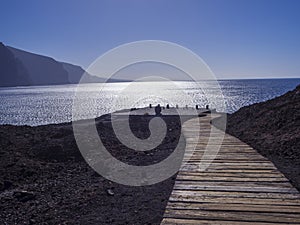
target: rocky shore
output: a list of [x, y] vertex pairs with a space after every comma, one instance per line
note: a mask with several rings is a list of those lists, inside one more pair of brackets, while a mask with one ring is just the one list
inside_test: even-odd
[[[148, 186], [134, 187], [122, 185], [109, 181], [92, 170], [84, 160], [76, 144], [71, 123], [59, 124], [33, 127], [5, 125], [0, 126], [0, 224], [160, 224], [169, 197], [173, 187], [176, 175], [160, 183]], [[280, 169], [298, 190], [300, 190], [300, 85], [296, 89], [274, 99], [242, 108], [235, 113], [227, 115], [228, 120], [227, 132], [252, 146], [269, 159]], [[153, 150], [145, 152], [136, 152], [121, 144], [113, 134], [112, 126], [109, 114], [96, 119], [96, 124], [99, 136], [112, 155], [120, 160], [129, 164], [142, 166], [156, 163], [164, 159], [174, 150], [178, 143], [181, 129], [181, 123], [178, 116], [166, 115], [161, 117], [167, 124], [167, 135], [161, 144]], [[137, 137], [144, 139], [150, 136], [149, 122], [154, 116], [146, 114], [144, 115], [132, 115], [129, 120], [131, 130]], [[212, 122], [217, 126], [222, 117]], [[191, 118], [186, 115], [185, 120]]]
[[[149, 186], [133, 187], [117, 184], [106, 179], [94, 172], [83, 159], [77, 147], [74, 137], [71, 123], [51, 125], [33, 127], [4, 125], [0, 127], [0, 224], [159, 224], [162, 218], [166, 204], [173, 187], [176, 175], [160, 183]], [[145, 165], [162, 160], [174, 150], [178, 142], [181, 128], [179, 118], [175, 116], [162, 116], [167, 125], [168, 131], [166, 137], [158, 147], [148, 152], [135, 152], [121, 145], [113, 134], [109, 115], [104, 115], [96, 120], [99, 135], [105, 144], [109, 146], [112, 155], [120, 160], [130, 164]], [[137, 137], [146, 138], [150, 135], [148, 127], [149, 120], [154, 116], [146, 115], [130, 117], [130, 125], [133, 132]]]
[[[300, 191], [300, 84], [292, 91], [290, 91], [283, 95], [267, 101], [244, 107], [232, 114], [227, 115], [227, 132], [248, 144], [257, 150], [261, 154], [271, 160], [276, 166], [291, 182]], [[217, 125], [220, 119], [219, 118], [212, 122]]]

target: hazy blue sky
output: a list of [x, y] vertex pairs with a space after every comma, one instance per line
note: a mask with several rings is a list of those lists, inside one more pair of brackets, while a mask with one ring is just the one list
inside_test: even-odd
[[118, 45], [133, 41], [148, 39], [156, 39], [174, 42], [189, 48], [203, 58], [219, 78], [293, 77], [300, 77], [300, 1], [252, 0], [210, 0], [206, 1], [196, 0], [192, 1], [186, 0], [179, 1], [173, 0], [142, 0], [120, 1], [109, 0], [105, 1], [93, 0], [80, 1], [70, 0], [51, 1], [29, 0], [24, 1], [8, 0], [1, 0], [0, 27], [0, 39], [4, 44], [41, 54], [52, 56], [58, 60], [70, 62], [86, 67], [95, 59], [108, 50]]

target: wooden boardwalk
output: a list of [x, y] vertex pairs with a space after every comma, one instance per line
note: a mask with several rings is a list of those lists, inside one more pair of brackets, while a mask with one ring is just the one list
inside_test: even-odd
[[[180, 169], [161, 224], [209, 224], [232, 225], [240, 224], [242, 225], [263, 224], [267, 225], [274, 224], [300, 224], [300, 194], [290, 183], [281, 172], [278, 171], [272, 162], [262, 156], [252, 148], [235, 137], [225, 134], [223, 143], [215, 159], [205, 171], [196, 170], [203, 155], [212, 126], [210, 124], [211, 117], [200, 117], [201, 131], [201, 135], [194, 153], [186, 165]], [[195, 123], [198, 118], [187, 121], [183, 126], [184, 134], [187, 141], [187, 149], [189, 144], [194, 142], [198, 139], [194, 137], [194, 130], [199, 129], [199, 124]], [[212, 135], [218, 135], [221, 131], [216, 129]]]

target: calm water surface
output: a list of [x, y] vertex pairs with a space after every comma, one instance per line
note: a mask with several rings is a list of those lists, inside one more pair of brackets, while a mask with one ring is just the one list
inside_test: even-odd
[[[220, 111], [225, 111], [230, 113], [234, 112], [243, 106], [267, 100], [283, 94], [288, 91], [293, 89], [300, 83], [300, 79], [277, 79], [255, 80], [224, 80], [219, 82], [225, 100], [226, 108], [221, 108], [208, 99], [220, 98], [215, 93], [216, 86], [210, 82], [202, 82], [201, 84], [207, 90], [209, 96], [205, 96], [197, 84], [190, 82], [175, 82], [176, 85], [170, 85], [166, 82], [144, 82], [138, 84], [139, 88], [131, 88], [129, 93], [121, 92], [131, 83], [115, 83], [105, 84], [105, 88], [100, 91], [102, 84], [63, 85], [53, 86], [20, 87], [14, 88], [0, 88], [0, 124], [29, 125], [33, 126], [52, 123], [68, 122], [72, 120], [72, 106], [76, 91], [80, 92], [80, 98], [83, 103], [80, 116], [82, 119], [91, 118], [105, 114], [117, 109], [121, 109], [129, 106], [123, 103], [133, 96], [139, 96], [147, 90], [160, 86], [164, 87], [163, 88], [151, 95], [146, 98], [142, 97], [130, 107], [142, 107], [146, 106], [150, 103], [155, 104], [159, 103], [164, 104], [177, 104], [180, 106], [199, 104], [201, 106], [208, 104]], [[192, 102], [188, 101], [182, 94], [183, 92], [191, 98]]]

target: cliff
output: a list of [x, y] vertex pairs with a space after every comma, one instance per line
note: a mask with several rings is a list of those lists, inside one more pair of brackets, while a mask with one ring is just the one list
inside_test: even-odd
[[31, 79], [30, 79], [28, 71], [20, 60], [16, 58], [10, 50], [0, 42], [0, 86], [19, 86], [30, 85], [31, 83]]
[[[86, 73], [84, 69], [79, 66], [64, 62], [60, 62], [50, 57], [36, 54], [4, 45], [5, 44], [0, 43], [0, 86], [15, 86], [38, 85], [48, 85], [71, 84], [75, 84], [79, 83], [83, 74], [85, 74], [84, 80], [80, 83], [99, 83], [106, 82], [106, 78], [102, 78]], [[109, 79], [108, 82], [122, 82], [128, 80], [114, 79]]]
[[103, 78], [101, 78], [88, 74], [82, 67], [68, 63], [62, 62], [60, 63], [62, 64], [64, 69], [68, 72], [68, 79], [70, 83], [79, 83], [81, 79], [83, 74], [85, 73], [85, 77], [84, 82], [87, 83], [100, 83], [105, 81], [105, 79]]
[[43, 85], [62, 84], [66, 84], [70, 83], [68, 77], [68, 73], [63, 67], [63, 65], [52, 58], [28, 52], [11, 47], [7, 47], [14, 55], [17, 58], [24, 64], [27, 70], [32, 81], [32, 85]]

